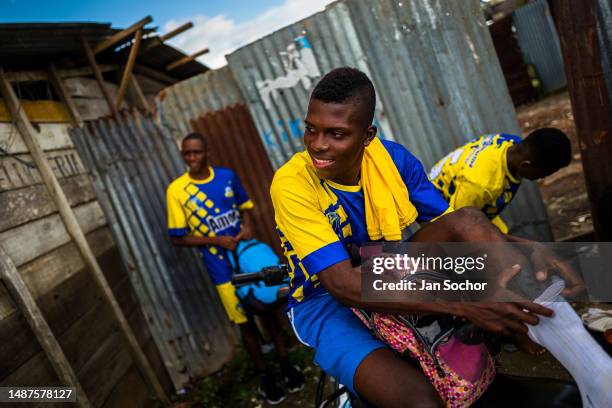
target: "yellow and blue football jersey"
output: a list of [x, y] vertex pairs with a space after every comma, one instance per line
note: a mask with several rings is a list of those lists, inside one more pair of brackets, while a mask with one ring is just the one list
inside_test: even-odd
[[[168, 233], [170, 237], [179, 237], [189, 235], [205, 237], [224, 236], [234, 236], [239, 233], [241, 226], [240, 210], [252, 209], [253, 205], [235, 173], [229, 169], [218, 167], [210, 167], [210, 176], [204, 180], [193, 180], [187, 172], [173, 181], [167, 189]], [[225, 249], [212, 245], [198, 247], [214, 285], [218, 285], [231, 280], [232, 269]]]
[[512, 200], [520, 185], [520, 180], [509, 172], [507, 165], [507, 151], [513, 145], [521, 142], [521, 138], [515, 135], [503, 134], [491, 134], [482, 136], [455, 150], [439, 161], [430, 171], [429, 178], [437, 189], [441, 191], [445, 198], [453, 208], [457, 209], [462, 207], [473, 206], [481, 209], [503, 232], [507, 233], [508, 229], [499, 216], [501, 212]]
[[[321, 196], [313, 186], [303, 181], [312, 177], [301, 177], [307, 171], [304, 162], [293, 157], [276, 172], [271, 188], [271, 195], [275, 211], [275, 218], [282, 245], [290, 267], [291, 289], [289, 303], [289, 308], [310, 297], [326, 292], [317, 277], [317, 273], [339, 262], [349, 258], [349, 245], [354, 244], [360, 247], [364, 242], [370, 241], [366, 226], [364, 193], [361, 186], [345, 186], [323, 179], [316, 181], [324, 187], [325, 197]], [[402, 145], [389, 141], [381, 141], [397, 168], [409, 192], [409, 199], [418, 211], [417, 222], [430, 221], [443, 214], [449, 209], [449, 205], [429, 181], [421, 163]]]

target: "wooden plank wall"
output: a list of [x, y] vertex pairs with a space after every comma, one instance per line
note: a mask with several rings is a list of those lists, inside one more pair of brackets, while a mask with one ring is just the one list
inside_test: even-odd
[[[71, 96], [83, 120], [90, 120], [109, 115], [111, 114], [106, 101], [103, 96], [98, 84], [95, 79], [87, 78], [68, 78], [64, 80], [67, 93]], [[112, 100], [116, 99], [118, 88], [116, 84], [109, 82], [105, 82], [105, 86], [111, 96]], [[120, 108], [125, 108], [129, 106], [123, 101]]]
[[[92, 403], [97, 407], [151, 406], [150, 394], [132, 359], [121, 335], [87, 271], [75, 245], [71, 242], [55, 207], [48, 194], [16, 128], [9, 123], [0, 123], [0, 242], [18, 268], [64, 351]], [[68, 124], [37, 124], [40, 134], [39, 141], [66, 194], [112, 288], [142, 347], [166, 390], [172, 387], [120, 259], [102, 210], [96, 199], [89, 177], [68, 135]], [[4, 285], [0, 285], [0, 386], [24, 386], [59, 385], [57, 377], [21, 313], [17, 310]], [[80, 96], [80, 111], [86, 117], [99, 113], [97, 105], [93, 104], [95, 92], [91, 82], [79, 78], [78, 81], [67, 80], [71, 94]]]

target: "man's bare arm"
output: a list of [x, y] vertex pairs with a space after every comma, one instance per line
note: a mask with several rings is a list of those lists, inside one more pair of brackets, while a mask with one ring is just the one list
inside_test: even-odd
[[174, 246], [183, 247], [196, 247], [208, 245], [214, 245], [222, 247], [227, 249], [234, 250], [236, 245], [238, 241], [234, 237], [228, 236], [205, 237], [187, 236], [181, 237], [170, 237], [171, 242]]
[[329, 267], [317, 274], [318, 278], [331, 295], [347, 306], [363, 308], [369, 311], [396, 314], [411, 314], [416, 313], [439, 314], [449, 314], [468, 319], [483, 329], [504, 336], [509, 336], [516, 332], [527, 333], [526, 323], [534, 325], [538, 323], [537, 315], [552, 316], [552, 311], [540, 305], [526, 301], [520, 301], [515, 303], [499, 302], [426, 302], [412, 301], [380, 302], [364, 301], [361, 297], [361, 271], [357, 268], [353, 269], [349, 261], [345, 260]]

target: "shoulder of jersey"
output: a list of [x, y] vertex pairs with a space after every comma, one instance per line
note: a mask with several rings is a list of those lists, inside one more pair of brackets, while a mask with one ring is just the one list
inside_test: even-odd
[[173, 180], [170, 184], [169, 183], [168, 189], [177, 188], [175, 187], [180, 186], [188, 182], [189, 179], [188, 174], [187, 172]]

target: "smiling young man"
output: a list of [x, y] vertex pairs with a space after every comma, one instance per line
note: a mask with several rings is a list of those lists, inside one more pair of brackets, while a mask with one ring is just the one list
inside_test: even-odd
[[537, 180], [548, 176], [571, 163], [571, 145], [569, 139], [561, 130], [554, 128], [541, 128], [532, 132], [523, 140], [518, 135], [502, 134], [494, 134], [482, 136], [451, 152], [432, 167], [429, 177], [436, 188], [440, 190], [451, 206], [456, 209], [469, 206], [479, 208], [502, 232], [507, 233], [508, 228], [499, 215], [515, 196], [523, 179]]
[[[231, 281], [233, 271], [229, 257], [229, 252], [234, 250], [240, 240], [248, 240], [253, 237], [249, 211], [254, 205], [234, 172], [226, 168], [209, 166], [207, 162], [207, 143], [200, 133], [191, 133], [182, 140], [181, 154], [189, 170], [170, 184], [167, 190], [168, 232], [173, 245], [198, 248], [213, 283], [216, 287], [222, 303], [230, 320], [238, 325], [245, 348], [262, 376], [259, 391], [269, 404], [277, 404], [286, 398], [271, 371], [267, 369], [261, 352], [258, 334], [242, 308]], [[274, 341], [280, 361], [281, 370], [290, 392], [301, 391], [304, 382], [302, 374], [288, 361], [286, 348], [280, 331], [281, 323], [274, 314], [260, 316]]]
[[[506, 242], [505, 238], [478, 209], [467, 208], [452, 212], [447, 202], [429, 181], [421, 163], [401, 144], [376, 139], [376, 127], [372, 125], [376, 98], [373, 85], [365, 74], [352, 68], [337, 68], [325, 75], [314, 88], [308, 106], [304, 139], [306, 150], [295, 155], [276, 172], [271, 189], [277, 227], [291, 270], [291, 294], [288, 313], [299, 340], [315, 349], [315, 360], [322, 369], [378, 407], [439, 406], [443, 403], [422, 372], [390, 350], [386, 345], [372, 335], [353, 313], [350, 306], [388, 313], [421, 313], [451, 314], [470, 320], [483, 329], [507, 336], [516, 332], [527, 333], [526, 323], [538, 324], [537, 314], [550, 315], [550, 310], [531, 302], [454, 304], [405, 302], [368, 302], [361, 299], [361, 281], [359, 269], [351, 267], [350, 248], [374, 240], [399, 241], [413, 222], [426, 223], [410, 240], [436, 242], [457, 241]], [[513, 266], [517, 259], [506, 259]]]

